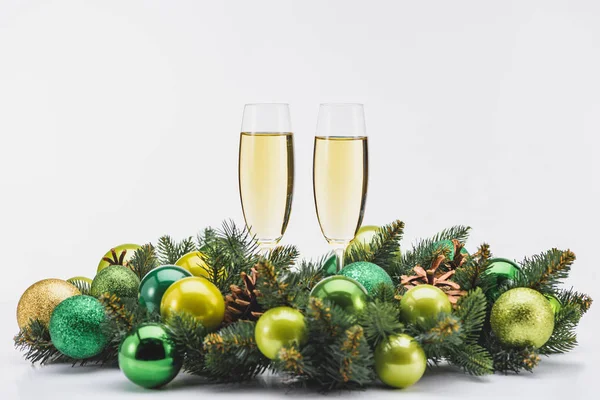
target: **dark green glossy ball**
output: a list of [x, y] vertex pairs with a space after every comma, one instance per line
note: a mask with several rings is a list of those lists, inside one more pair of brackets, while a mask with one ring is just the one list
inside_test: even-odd
[[363, 285], [369, 294], [372, 295], [376, 289], [382, 285], [389, 286], [392, 290], [394, 286], [392, 279], [384, 269], [373, 263], [360, 261], [350, 264], [346, 266], [340, 271], [340, 275], [346, 276], [354, 279], [358, 282]]
[[49, 327], [50, 336], [53, 344], [64, 355], [77, 359], [82, 359], [95, 356], [103, 351], [107, 343], [108, 339], [103, 330], [103, 325], [106, 320], [105, 310], [101, 303], [95, 297], [80, 295], [68, 298], [60, 303], [54, 310], [51, 317]]
[[138, 385], [147, 388], [157, 388], [167, 384], [177, 375], [182, 365], [182, 359], [169, 337], [169, 332], [164, 325], [157, 323], [149, 323], [138, 326], [120, 345], [118, 357], [119, 366], [128, 379]]
[[327, 258], [322, 267], [323, 275], [325, 276], [329, 276], [336, 275], [337, 273], [337, 258], [335, 254]]
[[98, 297], [106, 293], [122, 298], [137, 298], [140, 281], [136, 274], [130, 268], [120, 265], [111, 265], [98, 272], [91, 285], [91, 293], [93, 296]]
[[493, 276], [495, 286], [492, 290], [492, 292], [496, 297], [499, 292], [498, 287], [503, 285], [508, 284], [516, 278], [520, 271], [518, 264], [511, 260], [504, 258], [493, 258], [489, 260], [489, 265], [484, 274]]
[[346, 276], [336, 275], [321, 280], [312, 290], [310, 296], [330, 301], [342, 308], [351, 313], [358, 313], [364, 310], [368, 301], [366, 289], [359, 283], [355, 280]]
[[180, 267], [172, 265], [164, 265], [152, 270], [144, 276], [139, 286], [139, 302], [141, 306], [145, 307], [151, 312], [156, 311], [160, 311], [161, 302], [163, 295], [170, 285], [183, 278], [193, 276], [190, 272]]

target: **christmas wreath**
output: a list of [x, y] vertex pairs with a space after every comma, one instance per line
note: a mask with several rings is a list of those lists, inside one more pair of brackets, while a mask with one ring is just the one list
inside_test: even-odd
[[18, 302], [17, 317], [20, 330], [13, 341], [31, 363], [117, 364], [131, 381], [146, 388], [163, 387], [182, 370], [217, 383], [247, 381], [268, 370], [286, 376], [286, 381], [328, 389], [365, 387], [378, 379], [393, 387], [403, 388], [418, 382], [428, 366], [447, 362], [472, 375], [532, 371], [544, 356], [566, 352], [577, 346], [575, 328], [593, 301], [587, 295], [558, 286], [567, 277], [576, 256], [571, 252], [553, 249], [518, 262], [493, 256], [487, 243], [471, 253], [465, 247], [470, 228], [457, 225], [416, 243], [411, 250], [400, 247], [404, 224], [399, 220], [379, 228], [363, 227], [345, 254], [345, 267], [337, 275], [334, 256], [328, 255], [317, 261], [300, 260], [295, 246], [280, 246], [263, 255], [252, 236], [229, 221], [219, 230], [208, 228], [196, 237], [190, 237], [178, 242], [165, 235], [155, 245], [123, 245], [110, 250], [101, 260], [95, 278], [45, 279], [29, 287]]

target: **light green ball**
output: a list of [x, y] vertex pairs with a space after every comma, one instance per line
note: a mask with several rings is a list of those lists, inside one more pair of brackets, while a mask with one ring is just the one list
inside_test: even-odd
[[549, 301], [541, 294], [533, 289], [525, 288], [516, 288], [503, 293], [493, 305], [490, 318], [492, 330], [500, 342], [508, 346], [517, 347], [531, 346], [538, 348], [544, 345], [552, 334], [554, 327], [554, 311]]
[[376, 373], [383, 383], [396, 388], [405, 388], [412, 385], [421, 379], [426, 369], [427, 363], [427, 358], [423, 349], [413, 338], [405, 334], [400, 334], [391, 336], [376, 347], [374, 356]]
[[91, 285], [91, 294], [96, 297], [98, 297], [105, 293], [113, 294], [121, 298], [137, 298], [140, 281], [136, 274], [128, 268], [121, 265], [111, 265], [98, 272]]
[[384, 284], [388, 286], [393, 290], [394, 286], [392, 279], [384, 269], [373, 263], [361, 261], [346, 265], [338, 274], [352, 278], [362, 284], [370, 295], [381, 285]]

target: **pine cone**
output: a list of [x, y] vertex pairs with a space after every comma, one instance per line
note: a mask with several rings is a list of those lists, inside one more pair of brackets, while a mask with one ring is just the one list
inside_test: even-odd
[[449, 280], [455, 273], [455, 269], [444, 273], [438, 273], [437, 270], [444, 261], [445, 257], [442, 253], [433, 261], [430, 269], [426, 270], [419, 265], [415, 266], [413, 269], [416, 275], [411, 276], [403, 275], [401, 277], [401, 283], [405, 288], [409, 289], [421, 284], [429, 284], [439, 288], [446, 293], [450, 302], [455, 305], [459, 298], [467, 293], [455, 282]]
[[237, 285], [230, 285], [231, 294], [226, 295], [225, 299], [226, 303], [226, 307], [224, 321], [228, 324], [240, 320], [246, 320], [255, 321], [263, 314], [262, 309], [256, 298], [260, 296], [260, 292], [256, 288], [256, 284], [258, 277], [258, 271], [253, 267], [250, 276], [243, 271], [241, 274], [244, 286], [243, 288]]
[[452, 239], [454, 247], [454, 258], [447, 263], [447, 264], [451, 270], [455, 270], [460, 267], [465, 263], [467, 259], [467, 255], [462, 253], [464, 246], [465, 245], [456, 239]]

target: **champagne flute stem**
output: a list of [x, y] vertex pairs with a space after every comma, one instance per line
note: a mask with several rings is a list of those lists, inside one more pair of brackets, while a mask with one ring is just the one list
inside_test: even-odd
[[342, 246], [336, 246], [334, 249], [337, 261], [337, 272], [339, 273], [344, 266], [344, 257], [346, 245]]

